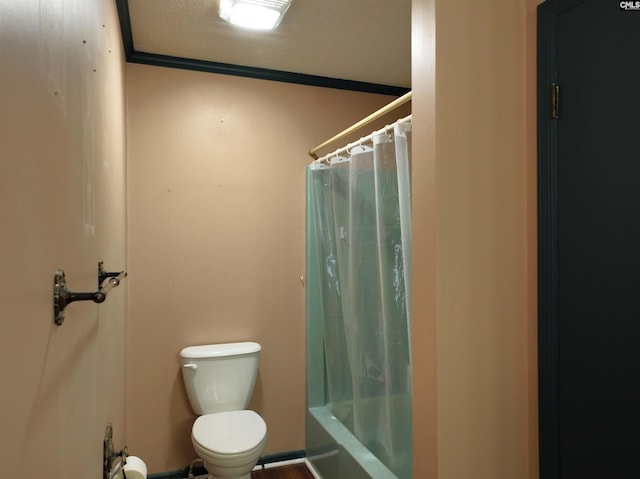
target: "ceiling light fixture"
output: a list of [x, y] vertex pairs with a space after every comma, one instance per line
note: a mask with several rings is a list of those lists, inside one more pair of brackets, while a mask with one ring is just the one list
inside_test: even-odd
[[220, 0], [219, 16], [224, 20], [236, 25], [253, 29], [268, 30], [273, 29], [278, 26], [284, 15], [292, 2], [292, 0]]

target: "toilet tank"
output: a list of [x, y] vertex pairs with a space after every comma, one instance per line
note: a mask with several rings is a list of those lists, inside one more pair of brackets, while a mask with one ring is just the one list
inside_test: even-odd
[[220, 412], [246, 409], [252, 395], [257, 375], [259, 355], [261, 348], [260, 344], [253, 342], [216, 344], [186, 347], [180, 353], [183, 378], [188, 396], [193, 410], [196, 414], [201, 415]]

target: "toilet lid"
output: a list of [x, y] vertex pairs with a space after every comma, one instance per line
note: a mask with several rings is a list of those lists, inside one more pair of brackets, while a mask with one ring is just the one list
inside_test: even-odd
[[266, 435], [266, 423], [255, 411], [245, 410], [232, 411], [210, 414], [198, 417], [193, 425], [192, 432], [193, 439], [203, 448], [221, 454], [236, 454], [245, 452], [255, 448], [263, 441]]

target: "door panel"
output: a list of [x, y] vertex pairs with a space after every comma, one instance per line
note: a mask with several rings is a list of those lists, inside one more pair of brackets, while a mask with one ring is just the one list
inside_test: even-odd
[[[552, 289], [553, 309], [552, 331], [541, 329], [541, 369], [541, 443], [542, 479], [640, 478], [640, 361], [640, 11], [623, 11], [618, 0], [587, 0], [579, 2], [546, 2], [547, 13], [556, 5], [550, 36], [553, 52], [546, 55], [549, 76], [560, 86], [559, 118], [551, 120], [551, 158], [540, 158], [552, 172], [540, 176], [540, 195], [556, 195], [545, 200], [555, 203], [552, 213], [541, 209], [540, 228], [554, 233], [540, 240], [540, 260], [552, 263], [554, 281], [541, 277], [541, 289]], [[553, 387], [542, 375], [556, 375]], [[543, 406], [542, 402], [552, 402], [553, 415]], [[549, 314], [549, 303], [540, 307], [541, 314]], [[545, 449], [544, 440], [553, 444], [555, 451]], [[541, 324], [550, 320], [541, 316]], [[544, 116], [544, 104], [539, 113]]]

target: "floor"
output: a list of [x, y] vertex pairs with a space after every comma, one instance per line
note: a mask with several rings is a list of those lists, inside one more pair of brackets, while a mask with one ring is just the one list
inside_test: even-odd
[[252, 472], [251, 479], [314, 479], [313, 475], [304, 463], [298, 463], [277, 467], [275, 467], [259, 470]]

